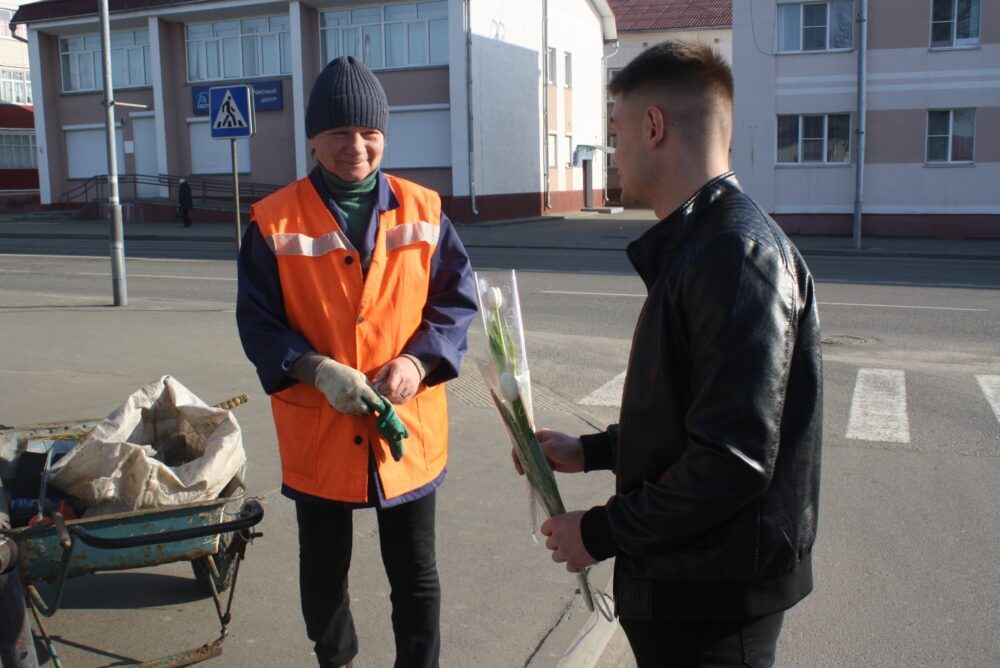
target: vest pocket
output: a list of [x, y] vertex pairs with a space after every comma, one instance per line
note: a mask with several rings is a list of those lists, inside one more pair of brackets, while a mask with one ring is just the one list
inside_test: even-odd
[[414, 400], [416, 407], [416, 415], [422, 440], [421, 447], [427, 469], [433, 469], [447, 456], [447, 450], [445, 444], [441, 442], [444, 437], [436, 428], [438, 420], [432, 418], [441, 416], [434, 416], [435, 409], [440, 410], [443, 406], [437, 402], [427, 402], [421, 392]]
[[288, 402], [277, 396], [272, 396], [275, 426], [277, 434], [283, 475], [287, 482], [294, 484], [290, 477], [317, 481], [317, 436], [320, 413], [320, 408], [302, 406]]

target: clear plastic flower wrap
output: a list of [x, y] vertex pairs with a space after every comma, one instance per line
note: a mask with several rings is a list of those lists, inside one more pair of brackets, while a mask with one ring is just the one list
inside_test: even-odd
[[[539, 503], [548, 517], [564, 513], [565, 509], [554, 475], [535, 435], [535, 426], [532, 408], [530, 376], [524, 340], [524, 332], [515, 272], [511, 271], [500, 277], [489, 277], [479, 273], [475, 275], [479, 307], [488, 341], [489, 361], [477, 360], [485, 383], [497, 412], [514, 448], [526, 476], [531, 498], [532, 526], [535, 527], [534, 508]], [[594, 603], [588, 579], [588, 570], [577, 572], [581, 593], [589, 610], [594, 611]]]

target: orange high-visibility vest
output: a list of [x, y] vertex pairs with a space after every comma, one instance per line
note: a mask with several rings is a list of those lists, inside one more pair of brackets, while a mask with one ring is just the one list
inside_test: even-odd
[[[440, 232], [441, 208], [438, 194], [408, 181], [385, 175], [401, 206], [380, 213], [376, 240], [367, 276], [363, 277], [359, 255], [308, 178], [303, 178], [252, 206], [252, 217], [275, 255], [289, 327], [303, 335], [318, 352], [362, 371], [371, 379], [383, 365], [398, 356], [420, 326], [430, 284], [431, 262]], [[427, 387], [421, 384], [415, 397], [394, 408], [411, 433], [404, 441], [405, 454], [400, 462], [393, 461], [388, 444], [377, 431], [374, 417], [344, 415], [332, 408], [319, 390], [307, 383], [298, 383], [271, 396], [284, 483], [298, 491], [319, 497], [350, 502], [367, 502], [370, 442], [385, 496], [388, 500], [419, 488], [438, 477], [446, 465], [448, 429], [445, 386]]]

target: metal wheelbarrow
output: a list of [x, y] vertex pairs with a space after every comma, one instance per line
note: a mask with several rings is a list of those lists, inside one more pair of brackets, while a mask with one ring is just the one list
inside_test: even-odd
[[[245, 498], [242, 480], [235, 476], [218, 498], [195, 503], [78, 519], [66, 519], [59, 509], [45, 508], [44, 474], [38, 507], [46, 519], [33, 525], [10, 529], [6, 489], [15, 489], [27, 477], [32, 477], [24, 444], [29, 441], [48, 444], [41, 470], [47, 469], [57, 451], [70, 449], [59, 442], [71, 444], [101, 420], [89, 420], [0, 429], [0, 567], [0, 572], [15, 568], [37, 627], [57, 668], [62, 666], [42, 618], [52, 616], [58, 611], [67, 579], [90, 573], [147, 567], [180, 561], [190, 561], [200, 589], [213, 598], [221, 629], [215, 641], [139, 665], [152, 667], [187, 666], [220, 655], [231, 615], [235, 585], [247, 545], [261, 535], [252, 530], [263, 518], [263, 508], [257, 499]], [[55, 593], [46, 602], [33, 583], [40, 581], [55, 582]], [[217, 406], [228, 409], [247, 401], [244, 395]], [[17, 610], [0, 609], [0, 618], [8, 618]], [[18, 601], [0, 601], [0, 608], [19, 605]], [[36, 666], [29, 657], [14, 666]], [[8, 656], [0, 646], [0, 656], [7, 666]], [[225, 604], [221, 594], [229, 590]]]

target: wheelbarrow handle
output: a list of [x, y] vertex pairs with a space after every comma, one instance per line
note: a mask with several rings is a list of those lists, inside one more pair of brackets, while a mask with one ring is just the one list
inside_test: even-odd
[[68, 527], [70, 532], [88, 546], [100, 549], [119, 549], [174, 542], [242, 530], [255, 526], [263, 519], [264, 513], [262, 505], [256, 499], [250, 499], [242, 505], [240, 519], [210, 525], [144, 535], [114, 538], [99, 536], [79, 526]]

